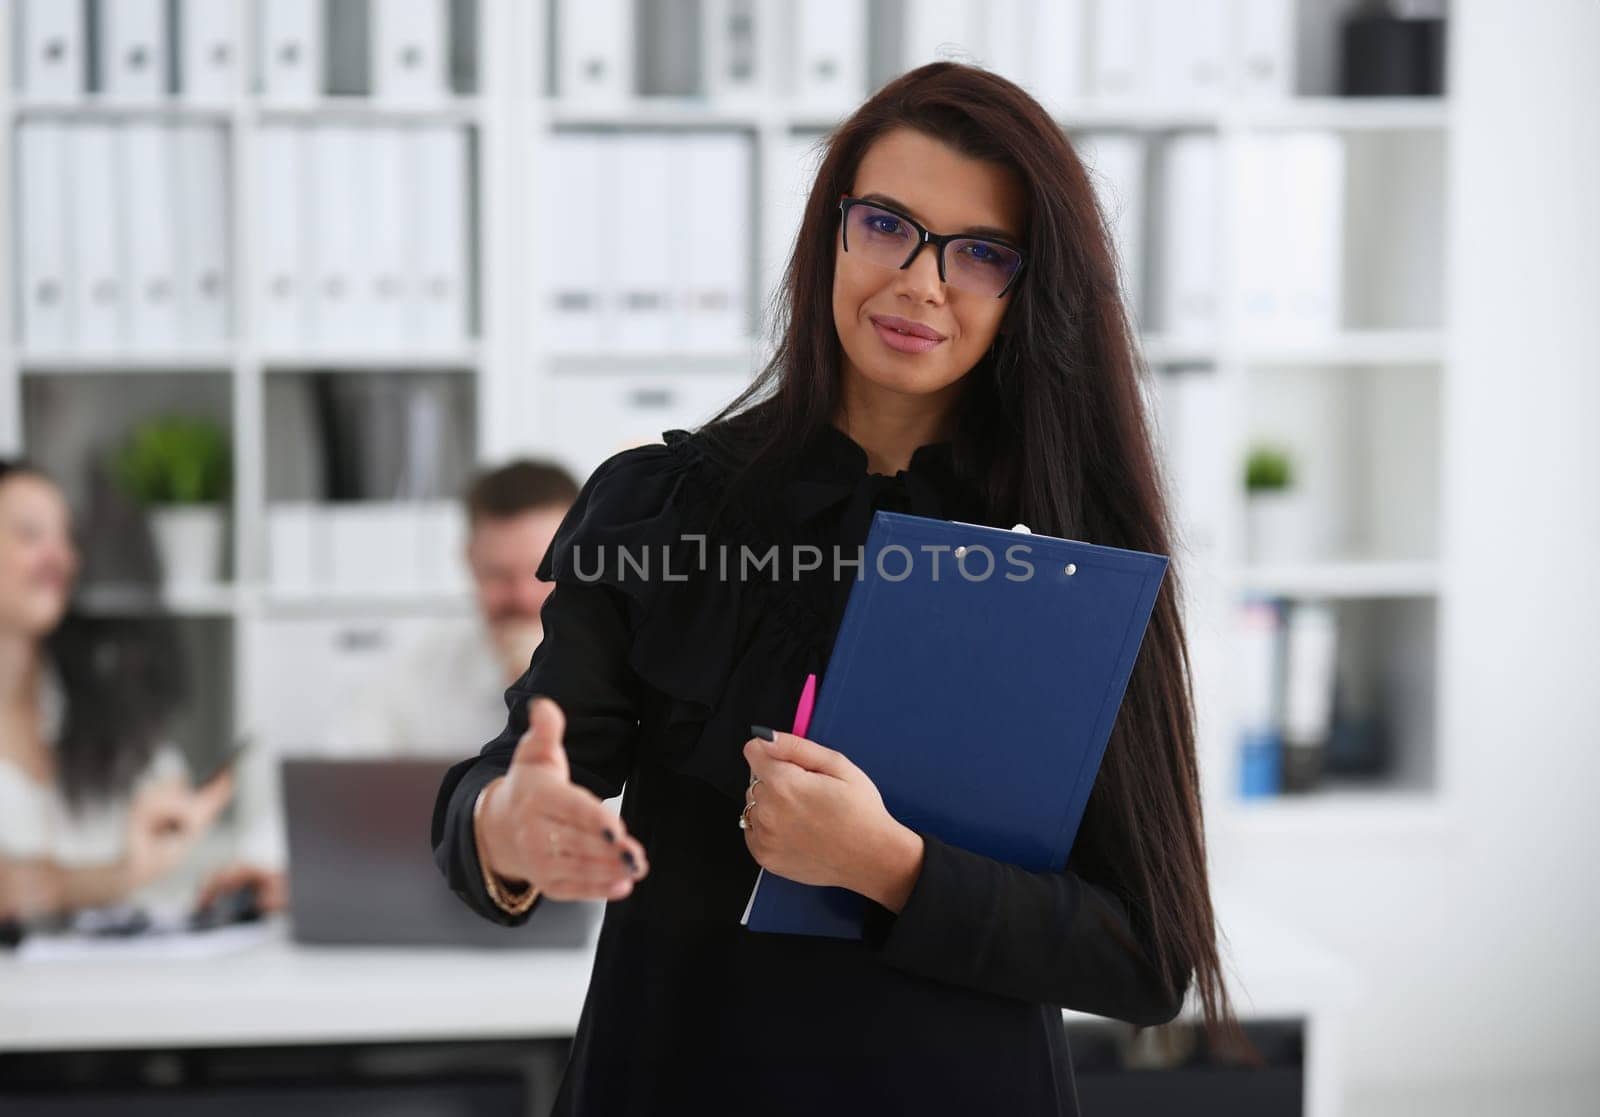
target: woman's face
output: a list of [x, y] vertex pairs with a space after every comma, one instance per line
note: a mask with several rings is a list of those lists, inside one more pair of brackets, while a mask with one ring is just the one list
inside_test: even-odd
[[[951, 389], [983, 356], [994, 339], [1016, 288], [999, 297], [978, 294], [941, 283], [934, 245], [923, 245], [908, 269], [887, 268], [863, 258], [852, 236], [852, 251], [844, 251], [842, 222], [836, 235], [832, 306], [843, 351], [847, 395], [869, 386], [887, 392], [924, 396]], [[903, 128], [883, 134], [865, 153], [849, 192], [853, 196], [877, 195], [936, 234], [959, 233], [981, 225], [1006, 230], [1012, 243], [1023, 245], [1024, 190], [1013, 171], [967, 157], [923, 133]], [[924, 352], [908, 352], [891, 344], [873, 318], [893, 315], [932, 328], [942, 338]]]
[[70, 512], [62, 495], [53, 482], [25, 472], [0, 480], [0, 633], [20, 634], [40, 639], [59, 623], [67, 604], [78, 567], [78, 558], [71, 536]]

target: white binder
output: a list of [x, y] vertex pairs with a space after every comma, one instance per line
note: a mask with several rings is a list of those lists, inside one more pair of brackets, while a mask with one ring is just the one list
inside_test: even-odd
[[772, 213], [765, 216], [763, 244], [758, 282], [760, 305], [765, 307], [783, 276], [783, 272], [793, 252], [808, 196], [814, 182], [822, 152], [816, 136], [803, 134], [785, 133], [772, 157], [777, 162], [773, 171], [778, 187]]
[[311, 282], [308, 303], [311, 347], [316, 351], [345, 350], [366, 345], [358, 277], [363, 213], [366, 202], [363, 193], [365, 178], [358, 154], [354, 125], [321, 125], [310, 130]]
[[555, 0], [554, 9], [558, 96], [571, 102], [617, 101], [632, 96], [636, 88], [633, 5], [631, 0]]
[[769, 25], [776, 13], [775, 0], [701, 0], [701, 51], [704, 95], [711, 103], [732, 103], [759, 97], [769, 82], [767, 41], [773, 33]]
[[982, 48], [975, 60], [985, 68], [1025, 87], [1030, 86], [1032, 75], [1032, 50], [1033, 26], [1037, 19], [1036, 0], [994, 0], [986, 6], [987, 17], [985, 22]]
[[417, 254], [419, 289], [413, 341], [424, 347], [446, 349], [464, 344], [468, 334], [469, 244], [466, 143], [463, 129], [448, 125], [428, 125], [416, 130], [414, 145], [416, 160], [413, 178], [419, 189], [420, 218], [414, 223], [420, 237]]
[[1146, 157], [1144, 141], [1135, 135], [1104, 133], [1078, 137], [1074, 142], [1091, 173], [1091, 179], [1111, 227], [1124, 300], [1132, 312], [1140, 318], [1143, 313], [1145, 222], [1144, 166]]
[[120, 216], [124, 191], [132, 186], [123, 182], [122, 155], [118, 149], [121, 129], [126, 126], [87, 121], [71, 128], [70, 190], [71, 208], [69, 239], [73, 249], [71, 313], [72, 331], [69, 344], [77, 348], [103, 351], [123, 345], [133, 276], [127, 272]]
[[326, 532], [323, 520], [323, 504], [313, 501], [280, 502], [268, 505], [266, 516], [270, 584], [273, 592], [287, 594], [310, 593], [322, 588], [326, 583], [331, 562], [326, 553]]
[[803, 108], [829, 112], [843, 112], [852, 108], [863, 98], [866, 88], [867, 9], [865, 0], [815, 0], [793, 6], [788, 88], [794, 100]]
[[239, 0], [179, 0], [177, 8], [178, 94], [184, 101], [206, 104], [225, 104], [231, 102], [241, 89], [242, 66], [239, 37], [241, 12]]
[[1233, 77], [1237, 93], [1247, 97], [1283, 98], [1292, 95], [1294, 67], [1294, 6], [1291, 0], [1234, 0], [1236, 20], [1234, 36], [1238, 45], [1233, 67]]
[[1083, 0], [997, 0], [982, 7], [977, 42], [982, 42], [977, 59], [982, 65], [1022, 86], [1054, 116], [1061, 119], [1083, 95], [1085, 57]]
[[151, 100], [167, 96], [170, 69], [167, 0], [117, 0], [113, 3], [101, 2], [97, 8], [98, 66], [101, 91], [107, 98], [119, 100]]
[[58, 122], [24, 119], [17, 124], [16, 136], [21, 336], [27, 348], [44, 351], [60, 351], [72, 344], [74, 331], [70, 310], [75, 283], [71, 261], [69, 202], [75, 201], [69, 188], [73, 183], [68, 127]]
[[1241, 136], [1239, 185], [1235, 193], [1235, 227], [1240, 230], [1241, 330], [1261, 339], [1300, 339], [1336, 333], [1342, 319], [1344, 150], [1342, 138], [1332, 131]]
[[1282, 633], [1280, 605], [1273, 600], [1247, 599], [1233, 608], [1230, 667], [1235, 680], [1232, 687], [1232, 717], [1241, 739], [1275, 735], [1281, 731], [1282, 692], [1281, 687], [1281, 661]]
[[370, 74], [373, 97], [383, 101], [401, 103], [438, 103], [448, 96], [448, 14], [446, 0], [370, 0]]
[[1280, 200], [1291, 212], [1286, 224], [1287, 237], [1278, 244], [1279, 266], [1287, 281], [1287, 316], [1292, 329], [1300, 336], [1331, 336], [1339, 330], [1342, 318], [1343, 230], [1345, 166], [1345, 142], [1343, 136], [1333, 131], [1289, 132], [1280, 137], [1285, 160], [1286, 188]]
[[692, 352], [728, 350], [743, 343], [750, 331], [747, 321], [752, 202], [750, 145], [742, 134], [717, 132], [686, 136], [673, 142], [674, 166], [668, 179], [681, 198], [673, 207], [678, 219], [671, 222], [681, 310], [672, 317], [678, 328], [677, 345]]
[[653, 373], [594, 376], [563, 374], [551, 377], [545, 442], [551, 455], [582, 480], [611, 453], [629, 446], [661, 442], [664, 430], [692, 427], [708, 419], [749, 384], [749, 377], [739, 373], [698, 372], [669, 378]]
[[422, 588], [427, 592], [444, 593], [469, 593], [472, 589], [471, 574], [462, 558], [468, 535], [466, 517], [459, 501], [454, 499], [430, 499], [413, 502], [411, 510], [417, 522], [420, 537], [417, 555], [418, 577]]
[[324, 50], [322, 8], [320, 0], [273, 0], [256, 5], [260, 21], [259, 31], [260, 69], [264, 98], [274, 101], [304, 101], [313, 99], [320, 94]]
[[177, 186], [176, 213], [182, 216], [179, 225], [179, 301], [182, 338], [192, 344], [220, 344], [229, 334], [231, 279], [227, 196], [227, 133], [218, 126], [199, 123], [179, 123], [173, 129]]
[[308, 168], [308, 140], [305, 130], [298, 126], [273, 124], [263, 127], [258, 134], [258, 220], [252, 225], [255, 272], [251, 286], [261, 344], [269, 353], [302, 351], [309, 343], [308, 303], [310, 276], [308, 252], [310, 212], [306, 204]]
[[1086, 0], [1032, 0], [1029, 56], [1030, 90], [1043, 106], [1059, 119], [1085, 98], [1087, 78]]
[[174, 153], [170, 126], [132, 122], [119, 127], [120, 157], [118, 198], [123, 235], [124, 262], [127, 270], [127, 343], [138, 348], [167, 348], [180, 343], [176, 194], [174, 182]]
[[1155, 380], [1159, 387], [1161, 449], [1184, 545], [1191, 553], [1209, 551], [1218, 544], [1223, 518], [1227, 513], [1233, 481], [1226, 444], [1227, 427], [1222, 390], [1214, 372], [1207, 368], [1186, 368], [1162, 372]]
[[81, 3], [64, 3], [59, 0], [22, 0], [16, 11], [19, 17], [17, 55], [20, 71], [20, 92], [26, 97], [47, 100], [76, 100], [81, 98], [86, 88], [87, 70], [85, 9]]
[[617, 242], [611, 234], [612, 223], [603, 216], [613, 204], [607, 185], [616, 182], [612, 170], [615, 142], [591, 132], [556, 132], [539, 149], [545, 158], [533, 170], [541, 179], [542, 213], [532, 218], [529, 248], [536, 261], [536, 285], [544, 301], [544, 348], [554, 354], [588, 354], [599, 348], [610, 295], [609, 278], [618, 270]]
[[1161, 180], [1161, 231], [1156, 240], [1162, 251], [1155, 298], [1157, 328], [1168, 336], [1207, 341], [1215, 337], [1217, 325], [1217, 291], [1218, 249], [1215, 236], [1223, 215], [1220, 209], [1218, 147], [1215, 134], [1188, 131], [1169, 138], [1163, 148], [1165, 173]]
[[1287, 319], [1283, 298], [1282, 277], [1275, 271], [1281, 259], [1278, 249], [1281, 238], [1291, 232], [1282, 227], [1287, 218], [1282, 196], [1286, 187], [1279, 135], [1267, 133], [1245, 133], [1238, 138], [1236, 183], [1229, 196], [1233, 207], [1230, 225], [1238, 232], [1235, 239], [1240, 303], [1239, 316], [1240, 331], [1257, 337], [1285, 330]]
[[368, 343], [379, 348], [401, 348], [406, 343], [417, 308], [415, 301], [418, 293], [415, 245], [423, 224], [434, 218], [414, 202], [415, 188], [410, 150], [416, 142], [410, 130], [391, 126], [380, 126], [364, 130], [360, 139], [365, 148], [360, 160], [371, 170], [363, 237], [361, 282], [368, 287], [372, 317]]
[[1152, 17], [1149, 11], [1149, 0], [1088, 0], [1089, 95], [1096, 99], [1126, 101], [1148, 98], [1150, 85], [1148, 47], [1145, 30]]
[[1338, 677], [1339, 614], [1336, 606], [1326, 600], [1288, 601], [1284, 617], [1283, 640], [1283, 744], [1286, 749], [1318, 747], [1327, 741], [1332, 731], [1335, 713], [1333, 706]]
[[1230, 0], [1143, 0], [1149, 7], [1148, 49], [1151, 98], [1164, 104], [1213, 106], [1219, 103], [1226, 89]]
[[987, 10], [971, 0], [905, 0], [901, 63], [904, 70], [910, 70], [935, 60], [948, 59], [972, 63], [981, 61], [987, 53], [986, 23], [989, 17]]
[[677, 166], [672, 149], [682, 138], [654, 132], [626, 134], [610, 141], [621, 146], [622, 180], [642, 186], [637, 192], [629, 191], [609, 222], [602, 211], [601, 221], [616, 228], [616, 243], [612, 273], [615, 277], [612, 306], [616, 323], [615, 332], [608, 334], [616, 351], [636, 353], [663, 353], [678, 342], [680, 303], [674, 260], [674, 229], [682, 220], [681, 212], [674, 214], [672, 180]]
[[326, 589], [336, 593], [362, 594], [381, 593], [406, 594], [419, 590], [419, 524], [411, 502], [401, 500], [339, 501], [325, 506], [320, 516], [326, 536], [326, 554], [330, 562]]

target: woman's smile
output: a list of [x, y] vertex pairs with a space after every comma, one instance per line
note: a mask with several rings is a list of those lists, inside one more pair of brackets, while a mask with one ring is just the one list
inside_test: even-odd
[[890, 327], [875, 316], [871, 320], [878, 336], [888, 347], [899, 352], [914, 354], [926, 353], [944, 342], [945, 338], [932, 338], [920, 336]]

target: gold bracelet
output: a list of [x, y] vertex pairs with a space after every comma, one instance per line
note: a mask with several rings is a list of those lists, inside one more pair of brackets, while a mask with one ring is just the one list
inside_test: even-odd
[[491, 871], [484, 853], [479, 826], [481, 813], [490, 784], [486, 784], [476, 796], [473, 812], [474, 843], [486, 891], [496, 906], [509, 915], [517, 916], [529, 911], [540, 894], [540, 890], [529, 882], [522, 890], [512, 891], [499, 876]]

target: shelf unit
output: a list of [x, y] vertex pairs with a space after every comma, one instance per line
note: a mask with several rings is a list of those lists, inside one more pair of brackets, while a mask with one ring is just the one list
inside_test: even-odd
[[[134, 378], [195, 377], [225, 389], [236, 465], [231, 520], [234, 581], [227, 587], [171, 590], [162, 604], [188, 619], [228, 626], [235, 681], [228, 733], [249, 731], [263, 714], [249, 684], [268, 622], [283, 617], [345, 615], [366, 618], [467, 611], [461, 594], [295, 594], [269, 584], [266, 555], [266, 396], [275, 379], [321, 370], [351, 375], [411, 371], [459, 374], [472, 393], [475, 459], [486, 463], [555, 445], [562, 398], [578, 399], [577, 385], [622, 391], [641, 383], [729, 398], [764, 361], [768, 348], [755, 317], [793, 233], [781, 188], [795, 139], [821, 138], [840, 117], [773, 97], [722, 105], [684, 97], [635, 97], [603, 105], [572, 104], [546, 94], [547, 4], [476, 0], [476, 89], [433, 107], [392, 106], [352, 96], [325, 96], [303, 104], [272, 104], [242, 87], [227, 105], [121, 104], [93, 96], [67, 104], [17, 97], [10, 71], [12, 24], [1, 19], [0, 142], [0, 259], [15, 261], [14, 139], [18, 122], [33, 119], [193, 122], [220, 127], [229, 135], [231, 338], [226, 344], [162, 352], [50, 353], [20, 345], [13, 298], [0, 312], [0, 453], [29, 448], [25, 400], [30, 384], [123, 375]], [[1364, 319], [1325, 337], [1279, 341], [1251, 339], [1238, 328], [1239, 289], [1229, 256], [1239, 233], [1220, 212], [1220, 316], [1216, 336], [1199, 340], [1147, 330], [1141, 347], [1158, 380], [1184, 369], [1213, 377], [1227, 404], [1228, 491], [1216, 494], [1226, 511], [1212, 544], [1182, 556], [1195, 590], [1191, 630], [1202, 675], [1202, 762], [1211, 819], [1243, 837], [1437, 831], [1454, 818], [1448, 749], [1430, 738], [1400, 743], [1403, 751], [1428, 758], [1415, 787], [1343, 788], [1305, 798], [1243, 804], [1232, 793], [1228, 616], [1241, 594], [1328, 599], [1358, 609], [1412, 606], [1424, 627], [1405, 636], [1427, 647], [1448, 624], [1450, 555], [1354, 553], [1289, 566], [1252, 564], [1242, 549], [1243, 497], [1232, 484], [1246, 443], [1252, 400], [1275, 380], [1300, 375], [1373, 394], [1422, 380], [1423, 407], [1449, 389], [1449, 317], [1378, 325]], [[274, 122], [458, 125], [476, 137], [476, 333], [443, 352], [281, 352], [265, 348], [255, 332], [249, 298], [260, 129]], [[547, 139], [561, 130], [733, 130], [752, 144], [757, 221], [750, 257], [752, 330], [742, 342], [717, 351], [553, 356], [543, 349], [535, 216], [540, 212]], [[1345, 99], [1302, 83], [1293, 98], [1215, 105], [1072, 103], [1056, 114], [1068, 134], [1120, 131], [1156, 145], [1187, 131], [1217, 138], [1226, 199], [1244, 138], [1261, 132], [1326, 129], [1362, 145], [1369, 175], [1387, 175], [1385, 141], [1409, 136], [1434, 154], [1449, 142], [1452, 110], [1448, 98]], [[89, 604], [117, 612], [151, 607], [150, 599], [96, 586]], [[253, 58], [255, 26], [241, 5], [242, 57]], [[1446, 195], [1448, 159], [1422, 165]], [[1449, 273], [1446, 260], [1424, 265], [1442, 286]], [[1430, 693], [1438, 694], [1436, 655], [1426, 666]], [[1425, 737], [1440, 718], [1412, 717]]]

